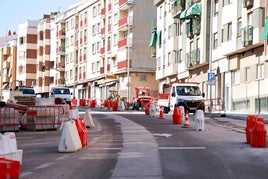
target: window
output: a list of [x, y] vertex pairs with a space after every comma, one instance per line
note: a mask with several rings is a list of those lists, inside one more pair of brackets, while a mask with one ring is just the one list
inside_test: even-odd
[[245, 67], [245, 82], [249, 82], [249, 75], [250, 67]]
[[232, 38], [232, 23], [228, 23], [227, 28], [227, 40], [231, 40]]
[[241, 29], [242, 25], [242, 18], [240, 18], [242, 17], [238, 18], [237, 23], [237, 35], [241, 35], [241, 31], [242, 27]]
[[213, 34], [213, 40], [214, 38], [213, 47], [214, 49], [218, 47], [218, 33], [217, 32]]
[[256, 71], [256, 78], [257, 80], [265, 78], [264, 77], [264, 64], [257, 64]]
[[140, 81], [147, 81], [147, 75], [145, 74], [141, 74], [140, 77]]
[[214, 15], [217, 15], [219, 11], [219, 5], [218, 0], [215, 0], [214, 13]]
[[172, 59], [172, 55], [169, 51], [168, 55], [167, 64], [168, 67], [170, 65], [171, 57]]
[[235, 70], [233, 71], [232, 72], [232, 84], [235, 85], [239, 84], [240, 82], [240, 70]]
[[19, 38], [19, 43], [20, 45], [24, 44], [24, 38], [22, 37]]
[[95, 6], [93, 8], [93, 16], [94, 18], [97, 14], [97, 10]]

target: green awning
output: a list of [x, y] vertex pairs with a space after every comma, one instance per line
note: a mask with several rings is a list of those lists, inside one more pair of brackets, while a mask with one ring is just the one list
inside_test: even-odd
[[179, 18], [182, 19], [186, 19], [187, 10], [189, 9], [185, 9], [185, 10], [181, 12]]
[[264, 27], [264, 31], [262, 37], [263, 42], [264, 41], [267, 40], [268, 36], [268, 17], [266, 17], [265, 26]]
[[156, 45], [162, 44], [161, 43], [161, 31], [159, 31], [157, 35]]
[[196, 16], [201, 14], [201, 3], [196, 3], [194, 4], [190, 7], [181, 12], [180, 17], [180, 19], [187, 19], [194, 18]]
[[153, 31], [152, 32], [151, 38], [149, 46], [151, 47], [155, 45], [156, 39], [156, 31], [155, 30]]

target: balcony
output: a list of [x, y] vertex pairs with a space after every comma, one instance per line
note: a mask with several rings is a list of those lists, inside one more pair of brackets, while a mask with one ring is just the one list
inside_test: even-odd
[[5, 69], [10, 68], [10, 62], [9, 62], [6, 60], [4, 60], [2, 66], [3, 64], [2, 68]]
[[105, 35], [105, 27], [103, 28], [101, 28], [101, 37], [104, 37]]
[[10, 55], [10, 47], [6, 46], [3, 48], [3, 55]]
[[59, 30], [56, 35], [57, 35], [57, 38], [61, 38], [59, 39], [64, 38], [65, 38], [65, 34], [66, 36], [65, 31], [66, 30]]
[[61, 62], [60, 62], [56, 64], [56, 67], [57, 71], [64, 71], [65, 67], [65, 63]]
[[119, 69], [127, 68], [127, 60], [123, 61], [121, 61], [117, 63], [118, 70]]
[[253, 41], [253, 26], [246, 26], [246, 27], [242, 29], [241, 34], [242, 32], [242, 40], [241, 38], [242, 42], [242, 46], [245, 47], [251, 45], [252, 45]]
[[112, 32], [111, 31], [111, 24], [109, 24], [108, 27], [108, 33]]
[[63, 78], [61, 78], [57, 80], [57, 84], [59, 85], [60, 84], [65, 85], [65, 79]]
[[79, 24], [77, 22], [75, 25], [75, 30], [78, 30], [79, 26]]
[[118, 23], [118, 30], [121, 31], [127, 31], [129, 26], [132, 26], [133, 24], [133, 17], [129, 16], [124, 16], [126, 17], [121, 18]]
[[186, 54], [186, 62], [187, 68], [190, 68], [195, 67], [195, 66], [200, 64], [200, 49], [198, 49], [200, 48], [196, 49]]
[[103, 55], [104, 55], [105, 51], [105, 48], [103, 46], [100, 50], [100, 54]]
[[108, 4], [108, 12], [111, 12], [112, 8], [112, 4]]
[[134, 0], [119, 0], [119, 10], [124, 10], [128, 9], [134, 5]]
[[118, 48], [122, 48], [127, 46], [127, 38], [123, 39], [119, 41], [118, 42]]
[[101, 17], [104, 18], [106, 13], [106, 8], [102, 8], [101, 11]]
[[100, 74], [104, 74], [104, 67], [100, 67]]
[[171, 2], [171, 11], [173, 18], [179, 18], [180, 15], [183, 10], [185, 10], [185, 0], [175, 0]]
[[64, 55], [65, 53], [65, 46], [59, 46], [56, 51], [58, 53], [61, 55]]

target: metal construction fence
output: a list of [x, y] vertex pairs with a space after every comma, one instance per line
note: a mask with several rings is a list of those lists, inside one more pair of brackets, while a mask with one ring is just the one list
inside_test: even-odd
[[0, 132], [7, 131], [18, 131], [20, 127], [21, 128], [33, 130], [48, 129], [55, 129], [59, 128], [62, 122], [62, 119], [67, 118], [68, 118], [68, 106], [65, 106], [59, 105], [57, 106], [5, 106], [1, 108], [0, 109]]

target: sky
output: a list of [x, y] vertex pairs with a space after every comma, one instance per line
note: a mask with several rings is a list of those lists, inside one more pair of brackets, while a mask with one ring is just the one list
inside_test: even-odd
[[28, 20], [38, 20], [42, 18], [44, 14], [50, 14], [50, 12], [58, 12], [58, 11], [62, 12], [66, 11], [69, 7], [83, 0], [3, 0], [5, 1], [1, 1], [0, 10], [0, 37], [5, 36], [9, 30], [17, 32], [19, 24], [21, 24], [27, 21]]

